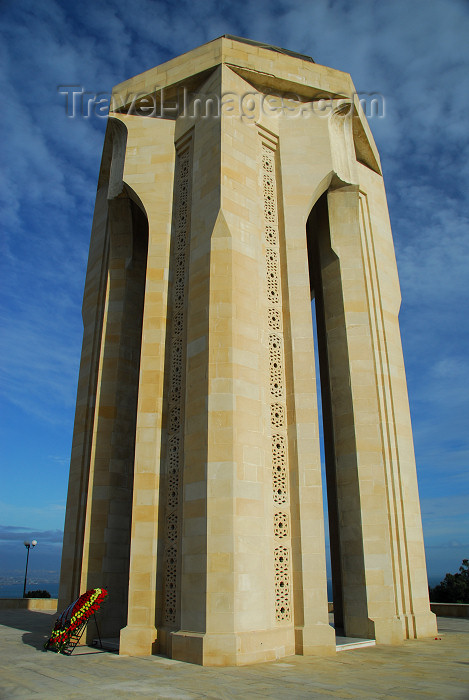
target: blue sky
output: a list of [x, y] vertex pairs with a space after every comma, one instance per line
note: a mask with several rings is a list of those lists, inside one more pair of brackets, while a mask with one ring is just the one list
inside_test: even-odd
[[57, 91], [59, 85], [80, 85], [91, 93], [107, 92], [117, 83], [227, 32], [308, 54], [319, 63], [351, 73], [358, 92], [379, 92], [385, 97], [386, 116], [369, 120], [383, 164], [402, 290], [401, 327], [414, 432], [429, 576], [438, 577], [457, 570], [463, 557], [469, 557], [468, 396], [469, 145], [467, 123], [469, 111], [468, 66], [469, 6], [465, 0], [395, 0], [388, 2], [369, 0], [261, 0], [249, 3], [220, 0], [165, 2], [158, 0], [109, 1], [3, 0], [0, 24], [0, 83], [3, 100], [2, 123], [0, 302], [0, 412], [1, 416], [0, 573], [24, 566], [24, 537], [36, 537], [39, 543], [30, 560], [31, 569], [58, 569], [63, 525], [82, 330], [81, 305], [92, 215], [105, 125], [105, 119], [66, 118], [64, 96]]

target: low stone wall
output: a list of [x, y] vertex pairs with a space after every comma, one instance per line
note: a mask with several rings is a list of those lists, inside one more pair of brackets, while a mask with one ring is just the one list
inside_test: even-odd
[[0, 610], [11, 609], [45, 610], [56, 610], [57, 608], [58, 600], [51, 598], [0, 598]]
[[[436, 603], [430, 603], [431, 611], [436, 615], [442, 617], [450, 617], [469, 618], [469, 604]], [[333, 612], [333, 603], [328, 601], [328, 611], [329, 613]]]
[[469, 618], [469, 604], [441, 603], [432, 603], [431, 601], [430, 605], [431, 611], [438, 616], [445, 617], [452, 617]]

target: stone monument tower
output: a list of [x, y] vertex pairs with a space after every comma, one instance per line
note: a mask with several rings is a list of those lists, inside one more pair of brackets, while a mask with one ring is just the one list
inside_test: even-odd
[[60, 605], [65, 605], [89, 587], [104, 586], [110, 593], [101, 617], [102, 636], [120, 637], [120, 653], [147, 655], [156, 650], [177, 659], [208, 665], [245, 664], [294, 654], [334, 654], [336, 637], [328, 619], [320, 450], [311, 299], [317, 319], [335, 622], [346, 634], [388, 643], [435, 634], [435, 618], [430, 612], [411, 426], [398, 321], [400, 292], [379, 156], [349, 75], [314, 63], [310, 57], [225, 35], [115, 87], [99, 177], [83, 306], [84, 329], [61, 573]]

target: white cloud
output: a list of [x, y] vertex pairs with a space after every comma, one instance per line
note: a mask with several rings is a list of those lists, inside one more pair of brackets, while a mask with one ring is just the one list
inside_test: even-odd
[[8, 539], [7, 532], [14, 533], [9, 539], [21, 539], [27, 531], [30, 537], [34, 537], [39, 540], [40, 534], [46, 541], [61, 542], [60, 536], [63, 532], [65, 509], [65, 505], [53, 503], [45, 504], [40, 507], [22, 506], [0, 501], [0, 507], [3, 522], [9, 525], [0, 525], [0, 540]]
[[469, 110], [467, 39], [469, 32], [469, 12], [464, 0], [357, 2], [344, 0], [280, 0], [239, 3], [219, 1], [169, 3], [158, 0], [134, 0], [131, 8], [121, 0], [96, 3], [87, 0], [76, 6], [54, 0], [5, 3], [0, 26], [1, 93], [5, 96], [2, 174], [0, 180], [3, 231], [0, 264], [2, 284], [1, 374], [4, 406], [14, 403], [30, 414], [52, 422], [72, 419], [82, 332], [80, 310], [89, 235], [105, 121], [65, 118], [64, 97], [57, 92], [57, 85], [78, 84], [93, 92], [108, 91], [115, 84], [226, 32], [244, 36], [312, 55], [316, 62], [350, 72], [358, 91], [378, 91], [386, 97], [386, 118], [369, 120], [383, 161], [403, 296], [401, 320], [422, 489], [425, 494], [436, 484], [451, 496], [464, 481], [469, 447], [467, 443], [468, 325], [462, 310], [468, 309], [469, 218], [467, 114]]
[[15, 542], [30, 538], [40, 539], [41, 543], [58, 544], [62, 545], [63, 534], [63, 530], [32, 530], [28, 527], [10, 526], [0, 525], [0, 542]]
[[438, 361], [431, 369], [431, 370], [435, 377], [443, 379], [454, 378], [463, 383], [467, 386], [468, 385], [466, 381], [469, 377], [469, 361], [450, 357], [445, 357]]

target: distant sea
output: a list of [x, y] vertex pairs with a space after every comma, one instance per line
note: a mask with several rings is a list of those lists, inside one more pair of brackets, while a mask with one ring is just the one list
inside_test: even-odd
[[[431, 588], [435, 587], [436, 586], [441, 582], [444, 577], [445, 576], [437, 577], [432, 577], [432, 576], [428, 578], [428, 583]], [[327, 581], [327, 588], [328, 600], [331, 601], [333, 600], [332, 589], [332, 582], [329, 578]]]
[[[0, 584], [0, 598], [22, 598], [23, 592], [23, 584], [18, 583], [14, 584]], [[52, 598], [57, 598], [58, 594], [59, 582], [39, 582], [27, 586], [27, 590], [46, 590], [50, 593]], [[328, 600], [332, 601], [332, 581], [328, 579], [327, 584]], [[429, 577], [429, 585], [433, 587], [440, 583], [441, 578]]]
[[[23, 598], [23, 583], [13, 583], [11, 584], [0, 584], [0, 598]], [[52, 598], [58, 598], [58, 593], [59, 583], [57, 582], [52, 583], [48, 582], [40, 582], [38, 583], [34, 583], [27, 585], [27, 590], [47, 590], [50, 594]]]

